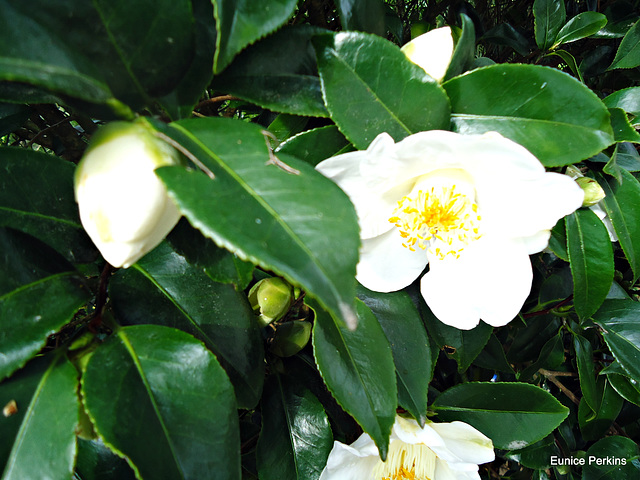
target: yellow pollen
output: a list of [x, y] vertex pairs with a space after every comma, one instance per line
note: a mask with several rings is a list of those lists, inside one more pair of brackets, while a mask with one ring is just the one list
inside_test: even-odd
[[386, 462], [379, 461], [373, 472], [373, 478], [376, 480], [432, 480], [434, 477], [436, 461], [436, 454], [424, 444], [408, 444], [397, 440], [391, 442]]
[[457, 258], [467, 245], [481, 237], [479, 226], [482, 217], [478, 214], [478, 207], [474, 200], [466, 195], [457, 191], [455, 184], [448, 187], [432, 187], [426, 191], [419, 190], [412, 196], [405, 196], [400, 200], [389, 221], [397, 227], [403, 242], [403, 246], [415, 252], [415, 245], [443, 260], [448, 255]]

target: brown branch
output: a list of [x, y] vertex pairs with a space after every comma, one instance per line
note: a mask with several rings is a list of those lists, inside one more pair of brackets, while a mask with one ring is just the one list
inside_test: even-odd
[[579, 405], [580, 401], [573, 392], [572, 392], [566, 387], [556, 378], [558, 373], [566, 373], [564, 372], [553, 372], [542, 368], [537, 371], [555, 385], [572, 401], [577, 405]]

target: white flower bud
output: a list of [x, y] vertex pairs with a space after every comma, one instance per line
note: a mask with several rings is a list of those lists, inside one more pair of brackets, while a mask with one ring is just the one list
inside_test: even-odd
[[429, 75], [439, 82], [441, 82], [445, 75], [451, 61], [454, 50], [454, 43], [452, 33], [450, 27], [442, 27], [430, 31], [415, 38], [405, 45], [401, 49], [410, 60], [422, 68]]
[[75, 196], [78, 203], [82, 225], [105, 259], [115, 267], [127, 268], [158, 245], [177, 223], [181, 215], [154, 171], [157, 167], [181, 164], [181, 160], [176, 150], [155, 136], [146, 125], [138, 123], [114, 122], [100, 129], [94, 136], [76, 170], [75, 179]]

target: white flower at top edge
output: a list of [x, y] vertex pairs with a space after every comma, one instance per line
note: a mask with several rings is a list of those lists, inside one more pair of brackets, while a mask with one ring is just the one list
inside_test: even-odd
[[317, 169], [337, 183], [350, 198], [358, 214], [362, 243], [356, 278], [366, 288], [380, 292], [396, 291], [412, 283], [429, 263], [429, 271], [421, 278], [421, 293], [434, 314], [444, 323], [462, 329], [474, 328], [481, 319], [494, 326], [504, 326], [516, 316], [529, 294], [532, 280], [532, 268], [528, 255], [542, 251], [547, 246], [551, 229], [558, 220], [581, 206], [584, 192], [566, 175], [546, 172], [542, 164], [522, 146], [494, 132], [481, 135], [464, 135], [447, 131], [427, 131], [412, 135], [397, 143], [386, 133], [380, 134], [365, 151], [350, 152], [330, 158], [318, 164]]
[[430, 31], [415, 38], [406, 44], [401, 49], [411, 61], [422, 68], [429, 75], [439, 82], [444, 78], [454, 52], [454, 43], [450, 27], [442, 27]]
[[479, 480], [478, 464], [494, 461], [495, 456], [491, 440], [474, 428], [464, 422], [440, 423], [427, 422], [422, 429], [416, 421], [398, 416], [392, 429], [388, 455], [386, 461], [382, 463], [372, 438], [366, 433], [349, 446], [336, 441], [328, 459], [327, 464], [321, 475], [319, 480]]
[[78, 203], [82, 225], [104, 258], [115, 267], [128, 267], [158, 245], [177, 223], [181, 215], [173, 201], [169, 197], [165, 187], [154, 172], [157, 167], [180, 164], [179, 156], [173, 148], [153, 136], [148, 127], [137, 123], [115, 122], [100, 129], [94, 136], [75, 173], [75, 196]]

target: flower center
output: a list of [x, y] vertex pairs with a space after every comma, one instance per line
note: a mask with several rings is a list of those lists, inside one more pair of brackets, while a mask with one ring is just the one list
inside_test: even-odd
[[459, 187], [453, 182], [436, 184], [428, 179], [419, 180], [411, 193], [398, 201], [398, 206], [389, 219], [398, 229], [403, 240], [403, 246], [414, 252], [416, 245], [441, 260], [450, 255], [458, 259], [461, 251], [470, 243], [480, 238], [479, 228], [481, 217], [478, 213], [478, 207], [473, 197], [473, 192], [465, 192], [469, 188]]
[[386, 462], [379, 461], [373, 472], [374, 474], [373, 478], [377, 480], [430, 480], [434, 478], [436, 459], [435, 453], [425, 445], [421, 444], [410, 444], [397, 440], [391, 442]]

